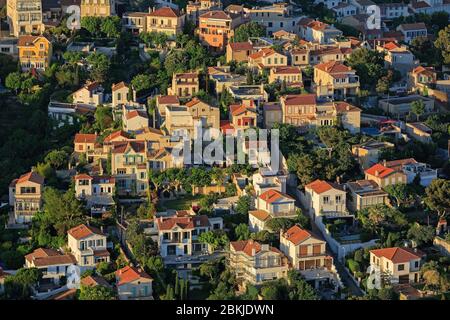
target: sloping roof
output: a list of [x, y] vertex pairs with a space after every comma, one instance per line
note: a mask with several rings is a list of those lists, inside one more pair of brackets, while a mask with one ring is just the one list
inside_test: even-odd
[[359, 108], [353, 105], [346, 102], [340, 101], [334, 103], [335, 108], [338, 113], [355, 112], [360, 112], [363, 111]]
[[91, 180], [94, 178], [90, 176], [90, 175], [82, 173], [82, 174], [75, 175], [74, 179], [77, 180]]
[[253, 50], [253, 46], [250, 42], [246, 41], [247, 42], [235, 42], [229, 43], [230, 46], [233, 51], [249, 51]]
[[166, 96], [161, 96], [157, 97], [157, 100], [158, 104], [179, 104], [179, 101], [178, 96], [174, 95], [164, 95]]
[[185, 106], [188, 107], [192, 107], [198, 104], [199, 103], [203, 102], [202, 101], [196, 97], [193, 98], [193, 99], [188, 102], [185, 103]]
[[104, 140], [104, 143], [108, 143], [115, 139], [119, 137], [123, 137], [124, 138], [129, 139], [129, 135], [125, 132], [121, 130], [120, 130], [113, 132], [107, 136]]
[[328, 191], [332, 189], [335, 189], [343, 191], [343, 188], [339, 185], [338, 184], [318, 179], [306, 185], [305, 188], [313, 190], [315, 193], [320, 194], [324, 192]]
[[27, 181], [33, 182], [39, 184], [43, 184], [44, 182], [44, 177], [41, 176], [37, 173], [32, 171], [30, 172], [29, 172], [20, 176], [18, 180], [17, 178], [16, 184], [18, 183], [29, 182]]
[[381, 164], [378, 163], [365, 170], [365, 173], [370, 175], [382, 178], [384, 178], [391, 174], [395, 172], [395, 170], [391, 168], [388, 168], [384, 166]]
[[32, 263], [37, 267], [41, 267], [55, 265], [72, 264], [76, 263], [76, 259], [73, 255], [69, 254], [64, 255], [57, 251], [52, 249], [38, 248], [31, 253], [25, 256], [25, 259], [31, 263]]
[[272, 68], [274, 74], [301, 74], [301, 70], [300, 67], [292, 66], [280, 66]]
[[25, 35], [21, 35], [18, 39], [17, 46], [24, 47], [30, 47], [34, 46], [34, 42], [39, 39], [45, 39], [47, 42], [48, 40], [46, 37], [42, 36]]
[[101, 230], [95, 227], [89, 226], [83, 224], [68, 230], [68, 234], [70, 235], [77, 240], [82, 239], [95, 234], [105, 236]]
[[77, 143], [95, 143], [97, 139], [97, 135], [95, 134], [86, 134], [78, 133], [75, 135], [74, 142]]
[[98, 285], [106, 287], [111, 287], [111, 286], [103, 277], [94, 275], [90, 275], [86, 277], [81, 279], [81, 284], [85, 286], [92, 287], [98, 286]]
[[245, 112], [247, 112], [256, 113], [256, 109], [250, 106], [240, 105], [230, 105], [230, 111], [233, 116], [237, 116]]
[[298, 95], [287, 95], [283, 97], [283, 98], [285, 105], [315, 105], [316, 103], [316, 95], [314, 94], [300, 94]]
[[120, 82], [112, 85], [112, 90], [113, 92], [122, 88], [128, 87], [128, 85], [123, 81]]
[[147, 113], [143, 111], [137, 110], [132, 110], [126, 114], [126, 119], [129, 120], [137, 117], [146, 118], [147, 120], [148, 116]]
[[205, 227], [209, 226], [209, 221], [208, 216], [204, 215], [199, 216], [183, 217], [176, 217], [162, 218], [155, 220], [158, 226], [158, 230], [170, 230], [177, 226], [182, 229], [193, 229], [196, 227]]
[[421, 22], [417, 23], [405, 24], [401, 24], [400, 27], [405, 31], [416, 30], [427, 29], [425, 23]]
[[410, 164], [414, 164], [419, 163], [413, 158], [409, 158], [405, 159], [402, 159], [398, 160], [388, 161], [385, 163], [384, 162], [385, 167], [390, 168], [396, 170], [401, 170], [402, 166], [405, 165]]
[[123, 153], [129, 148], [131, 148], [134, 152], [138, 153], [142, 153], [145, 152], [145, 141], [139, 141], [133, 140], [135, 141], [128, 141], [112, 142], [113, 146], [112, 153]]
[[283, 237], [291, 242], [295, 245], [297, 245], [303, 242], [309, 238], [313, 236], [311, 232], [301, 228], [297, 225], [294, 225], [294, 226], [287, 230], [283, 235]]
[[308, 27], [318, 31], [322, 31], [328, 28], [329, 26], [329, 25], [323, 22], [316, 20], [314, 20], [307, 24]]
[[200, 14], [200, 18], [223, 19], [228, 20], [232, 18], [225, 12], [220, 10], [212, 10], [214, 11], [210, 11], [203, 13], [201, 16]]
[[274, 189], [269, 189], [260, 195], [259, 198], [268, 203], [272, 203], [279, 200], [284, 199], [294, 200], [295, 199], [286, 194]]
[[132, 282], [136, 280], [141, 279], [153, 280], [151, 276], [150, 276], [145, 272], [135, 267], [129, 266], [127, 266], [123, 268], [116, 271], [117, 282], [117, 286], [119, 286]]
[[261, 210], [251, 210], [253, 211], [249, 211], [248, 213], [256, 218], [261, 221], [266, 221], [270, 216], [270, 215], [267, 211]]
[[181, 16], [179, 10], [168, 7], [163, 7], [158, 9], [148, 14], [148, 16], [157, 17], [173, 17], [173, 18]]
[[316, 65], [315, 68], [331, 74], [336, 73], [343, 73], [352, 70], [350, 67], [348, 67], [341, 62], [337, 61], [330, 61], [328, 62]]
[[371, 250], [369, 251], [378, 257], [383, 257], [395, 263], [403, 263], [408, 262], [412, 260], [420, 259], [423, 255], [423, 253], [419, 251], [415, 252], [415, 251], [409, 248], [391, 247], [393, 248], [387, 248]]
[[249, 58], [254, 59], [256, 59], [273, 55], [273, 54], [277, 54], [278, 52], [271, 48], [264, 48], [256, 52], [249, 55]]

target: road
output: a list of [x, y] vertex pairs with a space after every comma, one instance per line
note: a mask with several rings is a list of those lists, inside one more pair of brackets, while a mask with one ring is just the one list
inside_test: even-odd
[[[363, 296], [364, 294], [363, 292], [355, 282], [339, 260], [336, 254], [332, 251], [327, 244], [327, 250], [333, 257], [333, 262], [344, 286], [350, 290], [350, 294], [354, 296]], [[299, 199], [293, 187], [287, 186], [287, 193], [296, 199], [296, 206], [300, 208], [305, 212], [305, 208], [301, 204]], [[317, 234], [321, 236], [321, 232], [318, 228], [314, 221], [311, 220], [312, 231]]]

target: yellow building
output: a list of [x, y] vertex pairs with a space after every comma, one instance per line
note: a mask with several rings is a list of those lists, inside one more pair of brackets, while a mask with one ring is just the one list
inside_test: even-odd
[[81, 0], [81, 6], [80, 4], [81, 14], [81, 18], [90, 16], [101, 17], [106, 17], [111, 16], [116, 14], [115, 6], [116, 6], [115, 0]]
[[331, 61], [330, 62], [319, 64], [314, 67], [314, 84], [317, 96], [323, 98], [328, 98], [338, 100], [345, 100], [345, 98], [354, 96], [358, 93], [360, 84], [359, 82], [359, 78], [356, 74], [356, 71], [345, 65], [341, 62]]
[[43, 71], [49, 67], [52, 55], [52, 44], [47, 38], [43, 36], [38, 36], [24, 35], [19, 37], [18, 42], [18, 48], [19, 58], [20, 64], [22, 71], [28, 71], [32, 69], [35, 69]]
[[8, 21], [10, 28], [10, 33], [16, 37], [20, 35], [27, 34], [39, 34], [43, 32], [44, 26], [42, 22], [42, 4], [41, 0], [7, 0], [7, 15]]
[[371, 180], [375, 182], [382, 188], [386, 187], [390, 185], [399, 184], [407, 184], [407, 179], [406, 174], [401, 171], [398, 171], [391, 168], [386, 167], [381, 164], [376, 164], [366, 170], [365, 171], [365, 180]]
[[284, 66], [280, 67], [274, 67], [270, 69], [269, 79], [269, 83], [280, 82], [278, 83], [284, 82], [289, 85], [293, 85], [302, 86], [302, 73], [300, 67], [292, 66]]
[[168, 95], [177, 95], [180, 97], [185, 97], [193, 95], [199, 91], [199, 76], [195, 71], [190, 73], [182, 73], [174, 74], [172, 78], [172, 86], [168, 90]]
[[155, 32], [164, 33], [171, 37], [174, 37], [178, 34], [182, 33], [185, 21], [185, 14], [181, 13], [177, 10], [169, 7], [164, 7], [149, 13], [146, 17], [146, 32]]

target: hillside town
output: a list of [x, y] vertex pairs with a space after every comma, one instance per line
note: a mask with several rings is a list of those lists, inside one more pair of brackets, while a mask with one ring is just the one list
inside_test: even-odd
[[450, 300], [450, 1], [446, 0], [263, 0], [0, 0], [0, 291], [0, 300]]

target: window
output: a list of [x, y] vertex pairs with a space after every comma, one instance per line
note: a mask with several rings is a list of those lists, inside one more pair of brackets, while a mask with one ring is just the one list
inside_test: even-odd
[[419, 268], [419, 261], [415, 261], [414, 264], [415, 268]]
[[328, 204], [329, 202], [329, 196], [324, 196], [323, 198], [323, 202], [324, 204]]
[[96, 246], [99, 247], [103, 246], [103, 239], [100, 239], [96, 240]]
[[335, 198], [336, 203], [341, 203], [341, 196], [339, 195], [338, 194]]
[[399, 264], [398, 267], [398, 271], [401, 271], [405, 270], [405, 265], [403, 264]]

